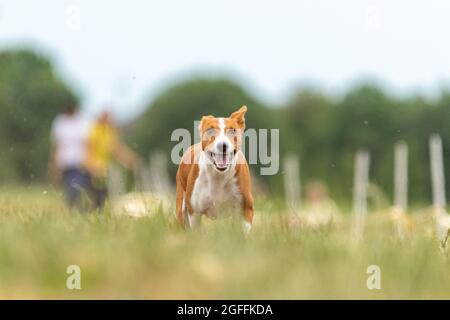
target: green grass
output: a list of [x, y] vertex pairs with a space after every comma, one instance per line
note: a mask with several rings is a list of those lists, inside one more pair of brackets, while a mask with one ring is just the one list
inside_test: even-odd
[[[0, 188], [0, 298], [115, 298], [162, 299], [166, 298], [247, 299], [294, 299], [313, 298], [336, 299], [359, 298], [365, 299], [400, 298], [450, 298], [450, 273], [447, 255], [441, 251], [427, 224], [418, 227], [401, 242], [396, 236], [393, 225], [381, 214], [369, 214], [364, 239], [358, 243], [351, 236], [350, 215], [341, 227], [316, 230], [291, 228], [284, 223], [283, 212], [267, 200], [257, 200], [255, 226], [247, 239], [242, 235], [239, 224], [232, 220], [207, 223], [198, 232], [184, 232], [176, 225], [172, 213], [165, 214], [159, 210], [150, 217], [136, 218], [112, 215], [106, 210], [101, 214], [80, 215], [65, 209], [60, 193], [40, 187], [28, 188]], [[81, 269], [81, 290], [67, 290], [66, 285], [68, 265], [79, 265]], [[366, 270], [369, 265], [378, 265], [381, 269], [381, 290], [368, 290], [366, 284], [367, 277]]]

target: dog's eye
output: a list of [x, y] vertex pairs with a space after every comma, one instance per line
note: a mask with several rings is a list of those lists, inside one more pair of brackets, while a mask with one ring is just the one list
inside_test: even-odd
[[206, 130], [203, 135], [203, 138], [206, 139], [206, 140], [211, 138], [211, 137], [215, 135], [216, 129], [214, 128], [210, 128]]
[[231, 137], [233, 137], [237, 134], [237, 130], [233, 128], [232, 129], [228, 129], [227, 131], [227, 135]]

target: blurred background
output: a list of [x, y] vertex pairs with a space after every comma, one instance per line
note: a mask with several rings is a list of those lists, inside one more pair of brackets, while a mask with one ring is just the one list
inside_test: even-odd
[[[77, 103], [88, 117], [95, 117], [106, 108], [111, 111], [129, 145], [144, 158], [161, 149], [170, 159], [170, 151], [177, 142], [170, 141], [170, 135], [175, 128], [193, 129], [193, 121], [206, 114], [227, 115], [243, 104], [248, 105], [247, 128], [279, 128], [281, 157], [291, 152], [300, 156], [302, 181], [321, 179], [327, 183], [332, 197], [345, 200], [351, 198], [354, 153], [360, 147], [368, 148], [372, 156], [370, 178], [390, 198], [393, 181], [393, 144], [404, 139], [410, 147], [410, 200], [416, 203], [431, 202], [428, 151], [428, 136], [436, 132], [443, 136], [445, 164], [450, 162], [450, 84], [450, 46], [446, 41], [449, 21], [450, 3], [444, 0], [425, 1], [378, 1], [374, 0], [316, 1], [205, 1], [133, 1], [129, 2], [48, 0], [44, 1], [0, 0], [0, 184], [46, 184], [51, 122], [66, 104]], [[274, 195], [283, 195], [283, 167], [277, 175], [259, 177], [264, 189]], [[171, 178], [175, 174], [176, 164], [168, 163]]]

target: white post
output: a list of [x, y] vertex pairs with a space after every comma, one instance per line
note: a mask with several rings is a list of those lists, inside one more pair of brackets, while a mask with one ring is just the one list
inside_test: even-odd
[[394, 207], [404, 212], [406, 212], [408, 208], [408, 146], [404, 141], [400, 141], [395, 144], [394, 151], [394, 171], [395, 169], [394, 178]]
[[395, 144], [394, 149], [394, 212], [397, 216], [397, 222], [396, 226], [398, 236], [403, 240], [405, 232], [404, 227], [401, 217], [407, 212], [408, 206], [408, 146], [404, 141], [400, 141]]
[[432, 192], [433, 194], [433, 204], [435, 213], [440, 213], [446, 210], [446, 205], [445, 180], [444, 172], [443, 159], [442, 142], [441, 137], [437, 134], [435, 134], [430, 137], [429, 141], [429, 145], [431, 161]]
[[450, 232], [450, 217], [446, 211], [446, 201], [445, 180], [443, 160], [443, 150], [441, 137], [437, 134], [433, 134], [429, 139], [429, 143], [431, 163], [431, 171], [432, 185], [433, 199], [434, 215], [436, 226], [436, 231], [438, 238], [441, 242], [442, 249], [447, 249], [447, 244]]
[[354, 182], [353, 189], [353, 201], [354, 223], [354, 233], [357, 239], [361, 239], [363, 237], [364, 229], [365, 218], [367, 213], [367, 192], [369, 180], [369, 174], [370, 156], [368, 150], [360, 150], [356, 153], [355, 160]]
[[172, 190], [172, 185], [169, 177], [167, 165], [168, 161], [166, 155], [160, 151], [156, 151], [150, 155], [150, 163], [148, 175], [151, 180], [151, 186], [152, 192], [163, 194], [170, 194]]
[[108, 186], [108, 194], [110, 198], [112, 200], [125, 193], [126, 188], [125, 187], [125, 177], [123, 169], [119, 166], [114, 164], [112, 164], [109, 169], [109, 173], [107, 182]]
[[148, 166], [144, 165], [143, 167], [138, 170], [135, 174], [136, 183], [137, 187], [137, 190], [141, 192], [150, 192], [151, 190], [151, 177], [150, 170]]
[[298, 156], [292, 154], [288, 155], [284, 158], [283, 168], [284, 166], [284, 186], [286, 197], [286, 205], [288, 210], [294, 212], [300, 209], [301, 201], [300, 183], [299, 166], [299, 161]]

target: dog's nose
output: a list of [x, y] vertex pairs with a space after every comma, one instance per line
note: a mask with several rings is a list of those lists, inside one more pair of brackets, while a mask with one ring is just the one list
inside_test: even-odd
[[224, 153], [228, 152], [227, 151], [228, 146], [226, 142], [221, 142], [217, 144], [217, 148], [220, 152]]

